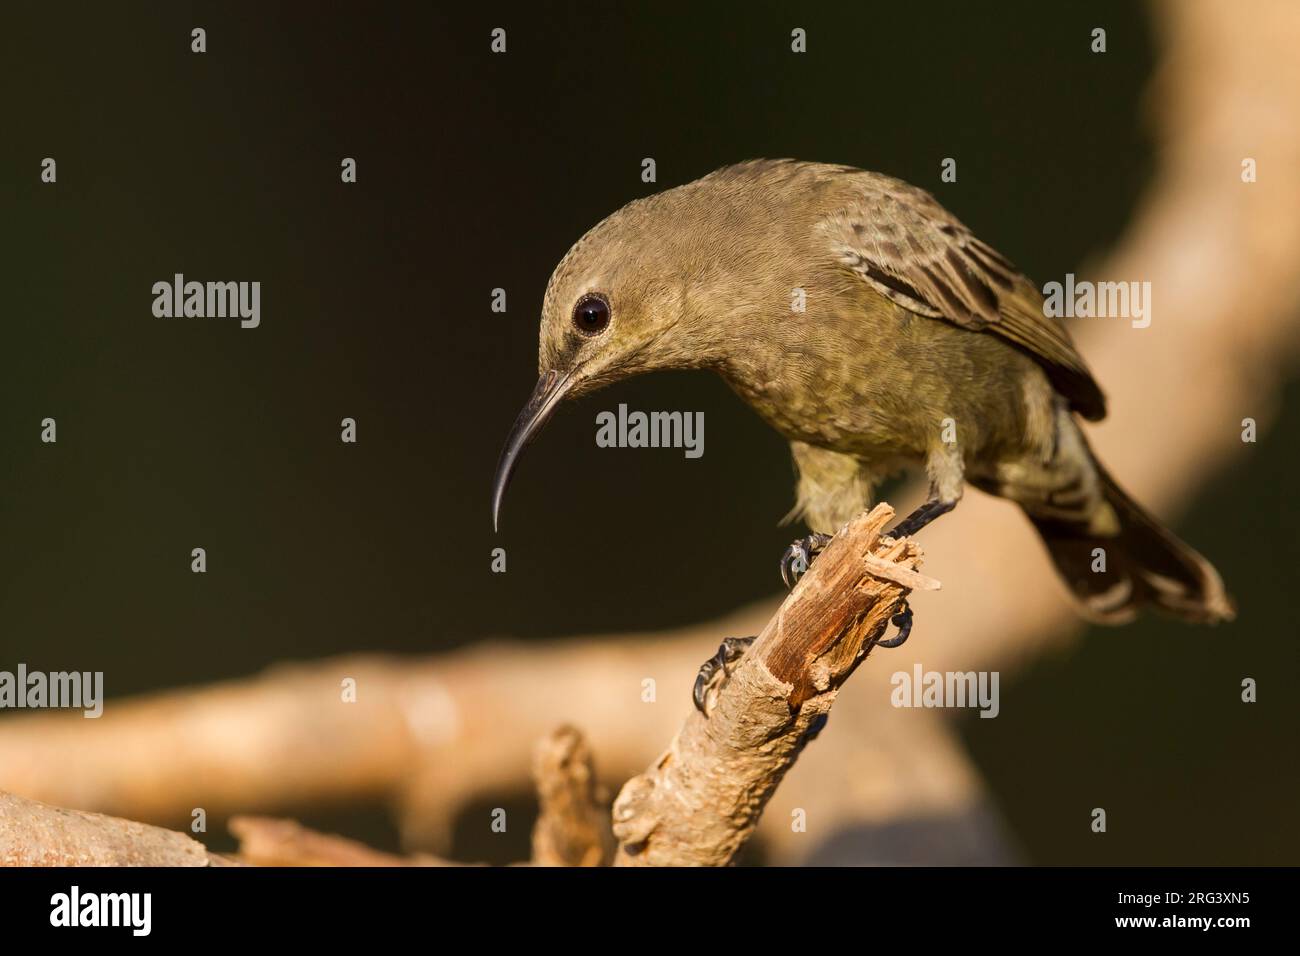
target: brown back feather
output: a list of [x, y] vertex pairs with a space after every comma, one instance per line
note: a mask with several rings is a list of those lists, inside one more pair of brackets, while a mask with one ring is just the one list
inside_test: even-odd
[[871, 173], [837, 169], [834, 174], [852, 176], [857, 199], [830, 215], [820, 226], [838, 260], [898, 305], [917, 314], [946, 320], [963, 328], [995, 334], [1027, 352], [1041, 364], [1055, 387], [1085, 419], [1098, 420], [1105, 416], [1105, 399], [1061, 321], [1045, 314], [1039, 292], [1005, 257], [978, 239], [928, 193], [901, 181]]

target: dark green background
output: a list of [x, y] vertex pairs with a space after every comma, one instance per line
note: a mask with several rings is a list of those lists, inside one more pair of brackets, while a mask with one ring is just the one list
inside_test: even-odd
[[[926, 187], [1032, 276], [1061, 276], [1118, 237], [1153, 168], [1138, 99], [1153, 70], [1154, 38], [1138, 4], [841, 3], [824, 5], [744, 4], [353, 6], [210, 4], [31, 5], [3, 13], [4, 335], [0, 416], [0, 668], [104, 670], [111, 695], [249, 674], [275, 661], [355, 651], [429, 652], [499, 633], [533, 638], [703, 621], [775, 590], [774, 560], [792, 533], [776, 525], [791, 503], [792, 475], [785, 444], [710, 375], [664, 375], [622, 385], [561, 415], [524, 459], [496, 537], [488, 519], [489, 483], [501, 441], [535, 377], [536, 317], [549, 270], [584, 229], [628, 200], [751, 156], [791, 156], [877, 168]], [[1208, 486], [1180, 529], [1217, 559], [1244, 610], [1237, 624], [1210, 633], [1150, 620], [1039, 662], [1003, 692], [1001, 718], [962, 725], [1027, 861], [1046, 863], [1296, 863], [1295, 543], [1300, 527], [1291, 499], [1300, 395], [1292, 388], [1282, 417], [1233, 471]], [[594, 447], [592, 415], [623, 400], [635, 407], [705, 410], [706, 454], [601, 451]], [[242, 331], [233, 320], [154, 319], [150, 285], [177, 272], [198, 280], [262, 280], [262, 327]], [[1079, 826], [1079, 806], [1121, 807], [1103, 841]], [[1246, 674], [1260, 680], [1260, 704], [1240, 705], [1238, 684]], [[489, 574], [489, 550], [508, 547], [509, 573]], [[339, 443], [341, 417], [359, 420], [359, 445]], [[938, 183], [939, 161], [958, 157], [959, 183]], [[358, 159], [359, 184], [339, 183], [341, 157]], [[58, 185], [39, 184], [42, 157], [58, 159]], [[58, 418], [58, 445], [39, 443], [39, 421]], [[490, 55], [487, 35], [508, 28], [508, 55]], [[809, 53], [789, 53], [791, 27], [808, 30]], [[1090, 54], [1089, 31], [1106, 26], [1109, 52]], [[489, 312], [490, 289], [508, 289], [508, 314]], [[208, 29], [208, 53], [189, 52], [191, 27]], [[639, 181], [644, 156], [658, 160], [658, 186]], [[208, 574], [188, 570], [194, 546], [207, 548]]]

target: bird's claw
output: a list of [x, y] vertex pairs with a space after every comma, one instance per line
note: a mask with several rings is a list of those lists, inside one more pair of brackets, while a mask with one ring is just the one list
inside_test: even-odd
[[795, 541], [788, 547], [781, 557], [780, 566], [781, 577], [787, 589], [792, 589], [800, 577], [804, 574], [815, 557], [824, 549], [831, 539], [831, 535], [821, 534], [812, 534]]
[[810, 557], [801, 540], [791, 544], [782, 555], [780, 562], [780, 571], [783, 582], [787, 589], [792, 589], [798, 578], [806, 571]]
[[894, 637], [887, 640], [878, 640], [874, 643], [879, 647], [896, 648], [905, 643], [910, 635], [913, 623], [913, 614], [908, 602], [904, 598], [898, 610], [890, 619], [891, 623], [898, 628], [898, 632]]
[[726, 677], [730, 676], [729, 667], [743, 656], [745, 652], [755, 640], [755, 635], [746, 637], [728, 637], [720, 644], [717, 654], [706, 661], [700, 667], [693, 689], [693, 701], [695, 706], [706, 718], [709, 716], [707, 706], [708, 693], [719, 671]]

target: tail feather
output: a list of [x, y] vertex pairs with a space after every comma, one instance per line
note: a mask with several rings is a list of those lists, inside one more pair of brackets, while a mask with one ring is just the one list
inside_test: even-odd
[[1217, 571], [1204, 557], [1183, 542], [1127, 495], [1098, 463], [1105, 504], [1113, 510], [1120, 531], [1112, 536], [1101, 536], [1089, 531], [1092, 525], [1030, 515], [1060, 573], [1080, 603], [1085, 616], [1099, 623], [1118, 624], [1132, 620], [1143, 605], [1150, 605], [1185, 620], [1197, 623], [1216, 623], [1233, 619], [1236, 608]]

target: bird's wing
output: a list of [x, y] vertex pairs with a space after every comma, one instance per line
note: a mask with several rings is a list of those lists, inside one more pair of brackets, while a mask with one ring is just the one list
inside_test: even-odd
[[1039, 291], [1004, 257], [978, 239], [928, 193], [900, 181], [874, 177], [857, 191], [857, 199], [829, 216], [820, 226], [840, 261], [885, 296], [911, 312], [952, 322], [960, 327], [995, 334], [1026, 350], [1043, 366], [1054, 386], [1088, 419], [1097, 420], [1105, 415], [1105, 399], [1061, 321], [1044, 313]]

